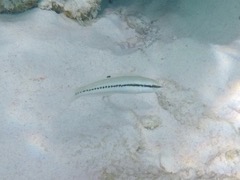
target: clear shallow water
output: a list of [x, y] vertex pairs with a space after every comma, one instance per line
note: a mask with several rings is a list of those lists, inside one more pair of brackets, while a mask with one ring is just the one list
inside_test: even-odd
[[[205, 179], [230, 177], [239, 179], [239, 125], [239, 30], [238, 15], [239, 1], [199, 1], [115, 1], [111, 4], [105, 3], [97, 19], [84, 26], [80, 25], [61, 14], [36, 8], [20, 14], [10, 15], [0, 14], [1, 49], [0, 54], [1, 79], [0, 90], [1, 101], [0, 106], [1, 125], [0, 132], [1, 154], [0, 158], [3, 163], [0, 170], [1, 177], [9, 179], [128, 179], [201, 178]], [[155, 94], [97, 96], [83, 97], [71, 103], [69, 101], [75, 88], [107, 77], [130, 74], [145, 76], [156, 80], [164, 86], [163, 90]]]

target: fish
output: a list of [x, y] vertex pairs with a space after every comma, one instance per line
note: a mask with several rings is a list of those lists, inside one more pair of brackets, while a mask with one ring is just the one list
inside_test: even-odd
[[77, 88], [74, 93], [73, 99], [76, 99], [82, 96], [94, 94], [112, 94], [116, 93], [127, 94], [150, 93], [153, 93], [158, 91], [158, 90], [163, 87], [155, 80], [148, 78], [140, 76], [124, 76], [114, 77], [108, 76], [107, 79], [100, 80], [96, 82], [91, 83], [82, 87]]

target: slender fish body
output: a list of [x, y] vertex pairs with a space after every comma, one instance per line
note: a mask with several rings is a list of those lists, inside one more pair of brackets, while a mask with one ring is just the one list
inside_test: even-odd
[[152, 79], [147, 78], [139, 76], [121, 76], [119, 77], [109, 78], [95, 82], [79, 88], [75, 91], [74, 98], [75, 99], [76, 99], [81, 96], [93, 94], [101, 94], [120, 93], [134, 93], [132, 94], [141, 93], [152, 93], [158, 91], [162, 86], [159, 85], [158, 82]]

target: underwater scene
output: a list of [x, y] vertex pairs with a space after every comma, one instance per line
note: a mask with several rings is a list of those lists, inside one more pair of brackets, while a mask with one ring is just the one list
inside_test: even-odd
[[176, 180], [180, 179], [221, 180], [240, 180], [240, 0], [0, 0], [0, 140], [0, 179], [5, 180], [143, 180]]

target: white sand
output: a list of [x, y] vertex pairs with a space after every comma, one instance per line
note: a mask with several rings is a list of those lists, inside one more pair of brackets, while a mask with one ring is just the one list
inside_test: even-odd
[[[117, 8], [108, 7], [104, 14], [90, 25], [84, 27], [69, 19], [53, 12], [36, 9], [17, 15], [0, 15], [0, 118], [0, 179], [136, 179], [197, 178], [208, 179], [229, 177], [240, 178], [240, 37], [239, 3], [235, 0], [223, 1], [223, 4], [199, 3], [197, 11], [192, 8], [190, 1], [179, 1], [178, 6], [160, 15], [153, 4], [146, 7], [139, 5], [138, 10], [132, 11], [131, 6], [122, 8], [121, 14]], [[98, 96], [82, 97], [76, 101], [70, 102], [74, 89], [84, 84], [99, 80], [109, 75], [113, 76], [130, 74], [144, 76], [159, 80], [163, 87], [162, 91], [156, 94], [116, 94], [108, 97]], [[135, 15], [139, 10], [144, 14]], [[129, 9], [135, 14], [129, 15]]]

